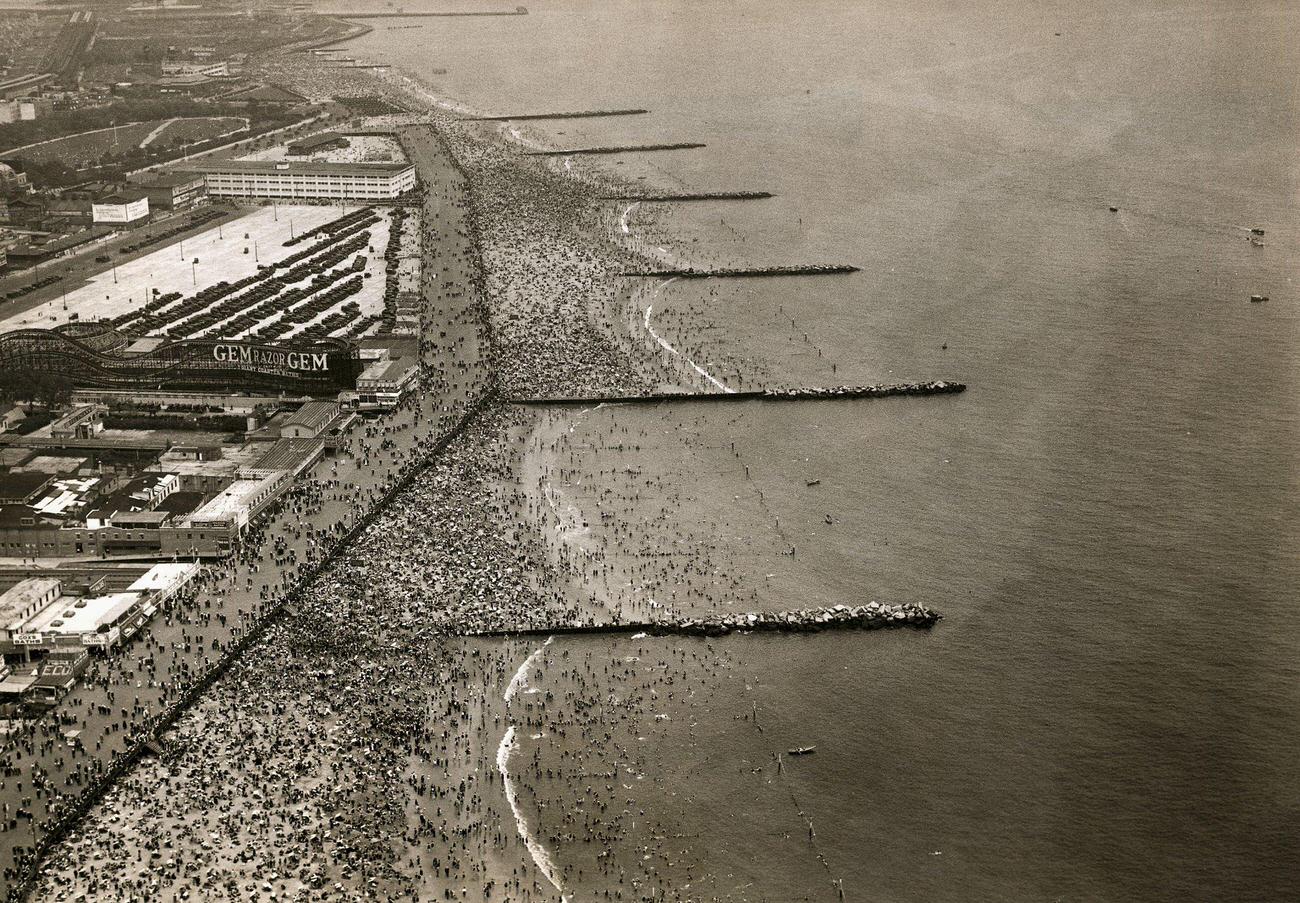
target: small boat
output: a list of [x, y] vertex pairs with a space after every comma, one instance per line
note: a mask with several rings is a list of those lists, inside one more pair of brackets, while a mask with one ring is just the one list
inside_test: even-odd
[[799, 756], [811, 754], [815, 752], [816, 748], [815, 746], [806, 746], [802, 747], [797, 747], [787, 750], [787, 753], [792, 756]]
[[810, 487], [819, 485], [822, 481], [819, 479], [814, 479], [806, 482], [806, 486]]

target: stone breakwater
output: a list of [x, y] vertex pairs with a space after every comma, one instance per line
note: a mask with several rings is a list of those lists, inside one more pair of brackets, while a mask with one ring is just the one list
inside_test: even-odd
[[900, 627], [930, 628], [943, 616], [922, 604], [906, 603], [891, 605], [873, 601], [863, 605], [850, 606], [841, 604], [825, 608], [798, 609], [778, 612], [750, 612], [651, 622], [566, 624], [516, 630], [470, 631], [463, 635], [472, 637], [636, 633], [658, 636], [678, 635], [695, 636], [720, 636], [735, 632], [767, 631], [772, 632], [811, 632], [836, 629], [859, 629], [866, 630]]
[[769, 199], [775, 197], [771, 191], [738, 191], [675, 193], [638, 193], [602, 194], [596, 199], [604, 201], [634, 201], [643, 203], [666, 202], [749, 200]]
[[335, 14], [340, 18], [347, 19], [423, 18], [486, 17], [515, 16], [527, 15], [529, 10], [524, 6], [518, 6], [513, 10], [459, 11], [435, 12], [396, 12]]
[[646, 152], [697, 149], [707, 147], [705, 143], [691, 142], [597, 146], [564, 149], [552, 149], [522, 152], [524, 156], [553, 156], [590, 155], [605, 155], [635, 152]]
[[584, 397], [528, 397], [511, 399], [513, 404], [524, 406], [588, 406], [600, 404], [652, 404], [662, 402], [714, 403], [759, 400], [782, 401], [815, 400], [833, 400], [959, 394], [966, 390], [966, 385], [960, 382], [940, 380], [918, 383], [882, 384], [867, 386], [809, 387], [726, 392], [696, 393], [662, 393], [643, 395]]
[[837, 275], [859, 272], [860, 267], [848, 264], [812, 264], [805, 265], [747, 268], [689, 268], [623, 272], [624, 277], [632, 277], [691, 279], [720, 278], [770, 277]]
[[460, 117], [460, 121], [479, 122], [491, 122], [560, 119], [594, 118], [618, 116], [641, 115], [650, 113], [647, 109], [627, 109], [594, 110], [563, 112], [551, 112], [485, 116], [476, 116]]
[[758, 393], [762, 398], [772, 400], [798, 400], [852, 398], [872, 398], [902, 396], [920, 396], [963, 393], [967, 387], [963, 382], [933, 380], [920, 383], [881, 384], [866, 386], [813, 387], [782, 389], [766, 389]]

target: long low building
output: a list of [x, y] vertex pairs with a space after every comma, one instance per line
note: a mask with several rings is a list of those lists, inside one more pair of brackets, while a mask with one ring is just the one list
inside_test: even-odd
[[319, 162], [232, 160], [203, 161], [187, 170], [204, 174], [208, 195], [219, 197], [280, 198], [305, 200], [320, 199], [391, 200], [416, 187], [416, 168], [410, 163], [351, 164]]
[[0, 652], [10, 664], [29, 660], [33, 654], [47, 653], [61, 647], [93, 646], [110, 647], [129, 637], [161, 607], [189, 583], [200, 571], [199, 565], [191, 562], [155, 563], [136, 578], [126, 590], [110, 590], [102, 577], [83, 581], [40, 576], [25, 579], [0, 594]]

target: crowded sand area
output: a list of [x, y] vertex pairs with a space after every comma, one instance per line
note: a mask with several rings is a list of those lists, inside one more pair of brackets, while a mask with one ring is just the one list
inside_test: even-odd
[[[33, 840], [40, 840], [50, 818], [68, 810], [87, 785], [97, 781], [113, 758], [137, 747], [160, 711], [177, 701], [225, 656], [226, 650], [276, 608], [304, 572], [322, 562], [337, 541], [402, 475], [409, 475], [462, 416], [466, 406], [483, 393], [486, 382], [475, 273], [476, 257], [465, 240], [463, 192], [445, 161], [432, 160], [437, 147], [428, 148], [429, 167], [439, 175], [426, 197], [421, 243], [427, 260], [434, 264], [423, 281], [422, 391], [398, 411], [356, 429], [339, 454], [318, 465], [280, 508], [248, 534], [235, 560], [210, 570], [198, 593], [155, 621], [126, 649], [100, 663], [59, 709], [80, 727], [81, 748], [67, 748], [54, 725], [36, 725], [33, 733], [17, 735], [3, 753], [11, 778], [0, 789], [6, 792], [0, 850], [7, 885], [14, 889]], [[454, 293], [434, 282], [437, 274], [460, 288]], [[107, 840], [109, 835], [94, 831], [97, 840]]]
[[[514, 395], [586, 396], [708, 386], [707, 380], [645, 334], [634, 335], [607, 314], [640, 304], [619, 272], [636, 259], [634, 249], [611, 241], [610, 208], [594, 200], [593, 177], [569, 178], [565, 168], [525, 162], [487, 126], [463, 126], [436, 109], [430, 114], [451, 155], [425, 124], [402, 129], [404, 142], [429, 188], [423, 207], [425, 389], [419, 402], [393, 420], [366, 425], [343, 456], [321, 465], [292, 508], [250, 538], [238, 561], [213, 575], [213, 589], [175, 615], [189, 659], [148, 640], [150, 690], [97, 726], [96, 756], [142, 728], [142, 705], [155, 710], [228, 634], [224, 624], [245, 624], [280, 597], [404, 468], [409, 476], [369, 525], [302, 590], [282, 619], [161, 736], [163, 752], [114, 785], [45, 863], [36, 896], [41, 899], [237, 896], [242, 899], [728, 899], [730, 876], [702, 875], [696, 839], [673, 828], [676, 773], [654, 773], [648, 743], [680, 744], [713, 695], [737, 679], [724, 642], [677, 639], [466, 640], [458, 633], [781, 604], [773, 566], [791, 546], [735, 450], [699, 442], [690, 416], [605, 406], [540, 414], [501, 403]], [[52, 737], [22, 745], [16, 768], [40, 767], [41, 789], [30, 806], [44, 812], [50, 791], [97, 772], [81, 763], [72, 768]], [[131, 649], [72, 703], [89, 707], [88, 693], [138, 693], [142, 650]], [[734, 504], [703, 512], [689, 475], [701, 466], [720, 469], [737, 480]], [[357, 77], [296, 60], [279, 62], [298, 90], [347, 92]], [[467, 404], [489, 389], [497, 393], [436, 458], [423, 459]], [[785, 796], [778, 831], [799, 823]], [[26, 843], [28, 825], [11, 821], [18, 833], [5, 848]]]

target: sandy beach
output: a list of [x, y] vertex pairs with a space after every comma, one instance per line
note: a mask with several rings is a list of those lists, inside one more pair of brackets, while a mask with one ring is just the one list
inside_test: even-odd
[[[785, 587], [798, 578], [796, 545], [752, 482], [741, 450], [704, 436], [728, 429], [698, 412], [610, 407], [534, 412], [503, 405], [510, 397], [633, 394], [656, 390], [726, 392], [756, 375], [689, 338], [701, 313], [660, 306], [662, 284], [622, 279], [623, 270], [683, 263], [628, 227], [665, 216], [597, 199], [626, 185], [572, 160], [520, 157], [528, 142], [497, 124], [457, 122], [444, 108], [431, 108], [428, 125], [392, 117], [428, 189], [422, 214], [425, 392], [401, 423], [368, 425], [345, 460], [325, 465], [306, 507], [278, 530], [322, 542], [316, 527], [358, 493], [367, 501], [419, 462], [470, 400], [495, 390], [497, 400], [386, 504], [379, 517], [295, 596], [284, 616], [162, 736], [163, 755], [135, 767], [46, 859], [35, 898], [208, 897], [215, 888], [250, 899], [635, 899], [730, 899], [727, 880], [701, 873], [695, 840], [672, 830], [672, 800], [682, 794], [650, 746], [683, 742], [673, 718], [707, 717], [711, 686], [736, 678], [724, 644], [701, 640], [460, 641], [458, 632], [597, 620], [655, 620], [674, 616], [783, 608]], [[299, 90], [389, 94], [409, 105], [428, 103], [406, 83], [328, 70], [298, 56], [280, 73]], [[301, 555], [272, 527], [249, 543], [240, 563], [216, 585], [252, 588], [258, 562]], [[697, 480], [703, 472], [737, 491], [722, 497]], [[211, 593], [195, 628], [206, 643]], [[263, 602], [294, 585], [287, 575]], [[233, 597], [217, 590], [217, 611]]]

